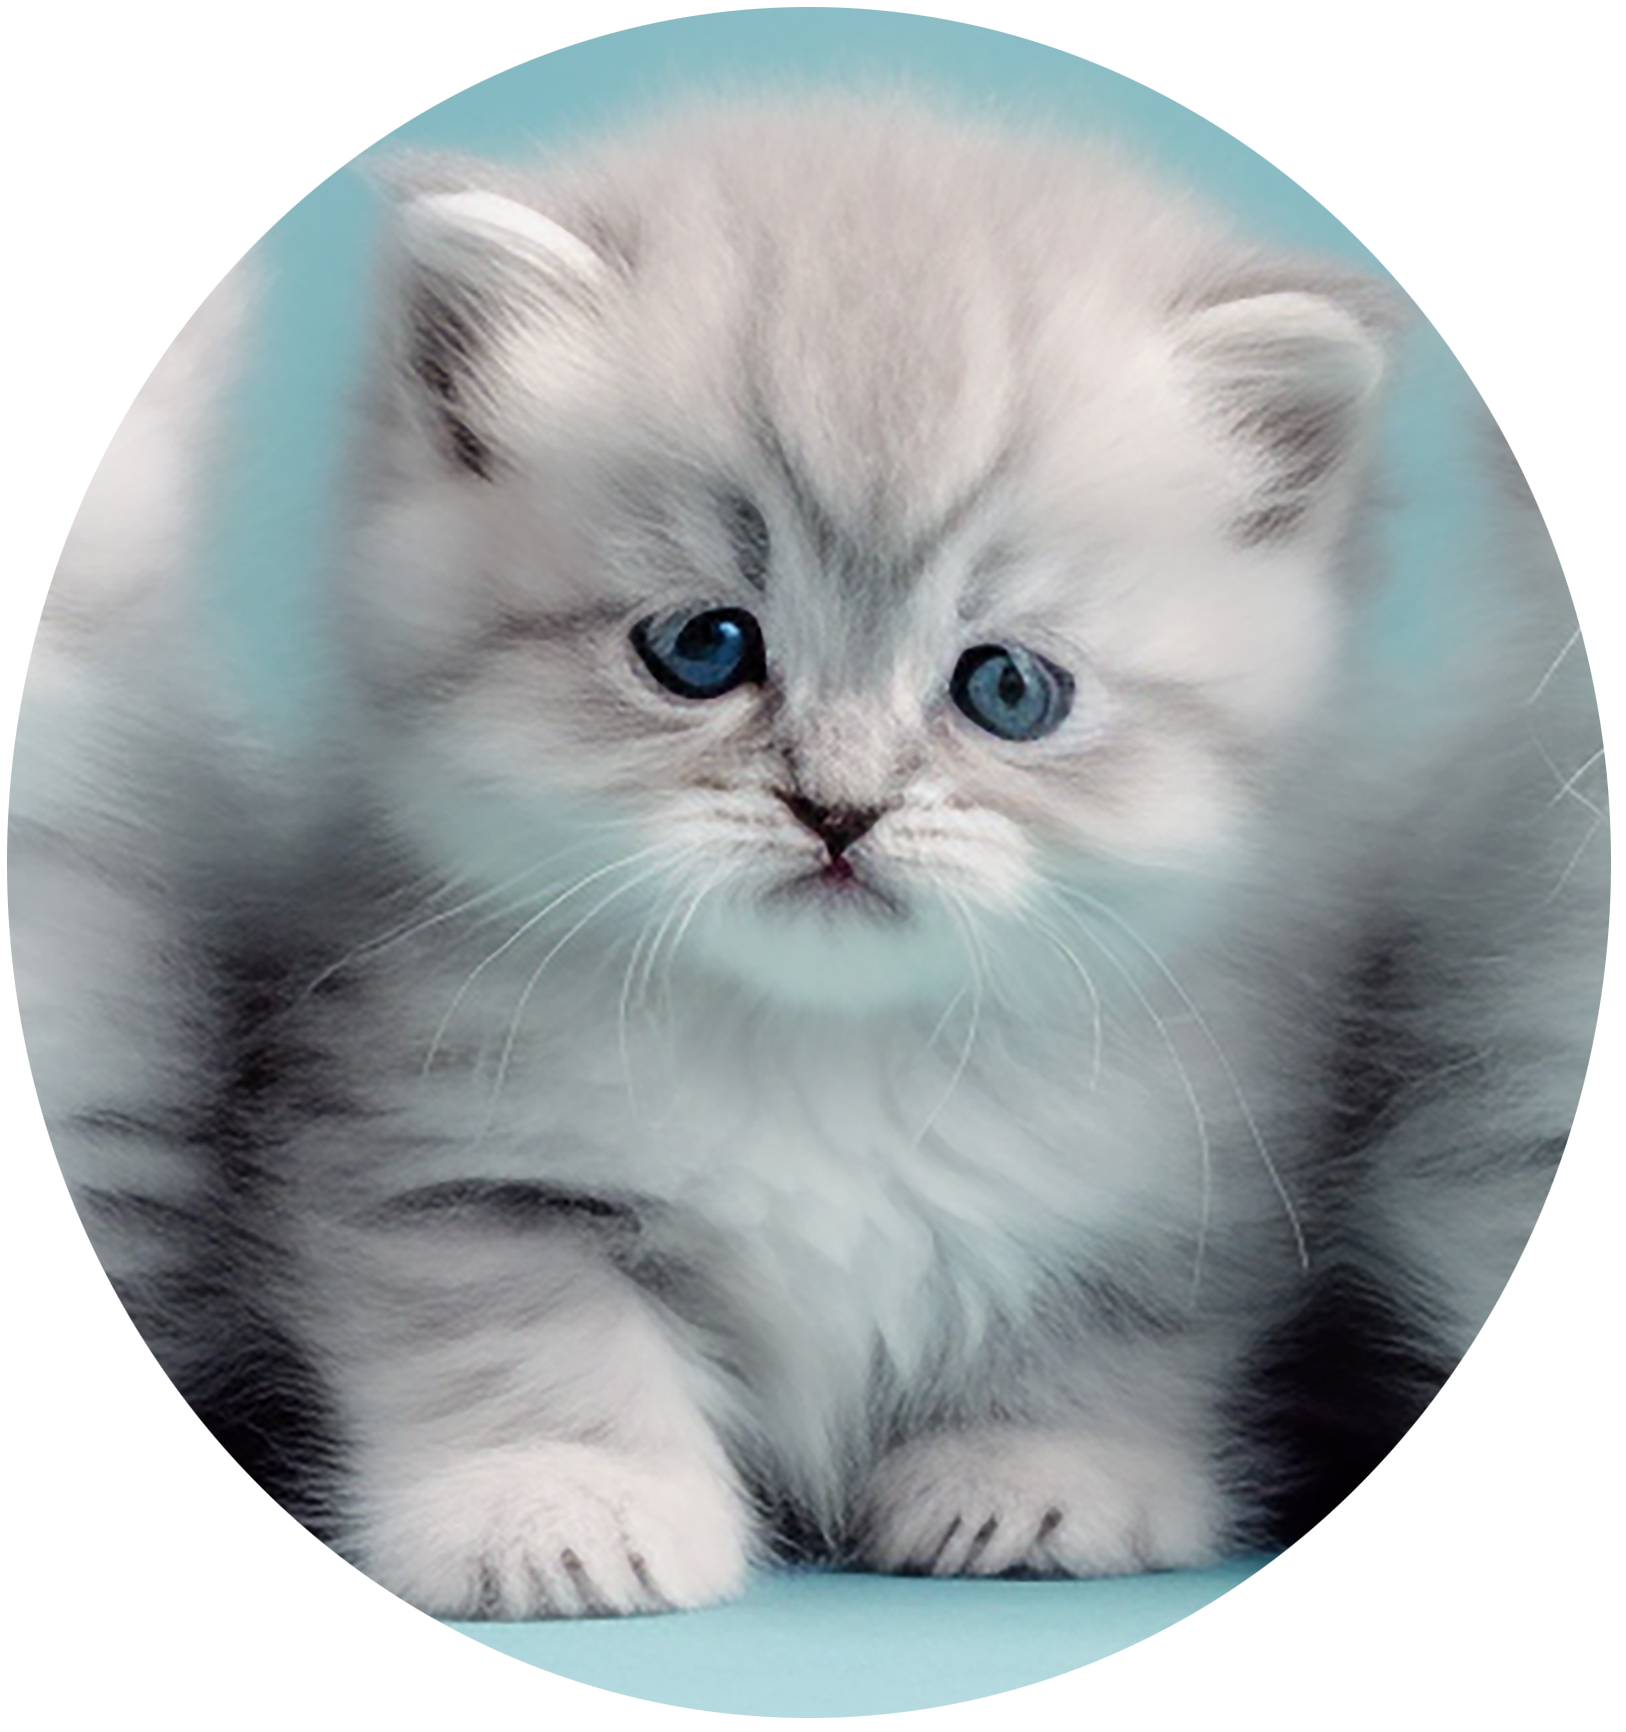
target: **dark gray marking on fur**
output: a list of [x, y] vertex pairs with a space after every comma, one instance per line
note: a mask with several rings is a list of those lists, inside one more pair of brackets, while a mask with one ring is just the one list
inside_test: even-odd
[[567, 1217], [638, 1229], [639, 1219], [636, 1209], [628, 1203], [524, 1181], [460, 1179], [425, 1186], [393, 1198], [380, 1213], [383, 1220], [414, 1224], [431, 1217], [451, 1215], [517, 1228], [531, 1227]]
[[1001, 1520], [996, 1514], [987, 1518], [974, 1535], [967, 1551], [961, 1561], [960, 1567], [961, 1573], [969, 1573], [974, 1564], [986, 1550], [1001, 1525]]
[[1277, 501], [1243, 513], [1232, 524], [1232, 533], [1239, 546], [1250, 548], [1285, 538], [1295, 530], [1307, 513], [1309, 501], [1302, 497]]
[[934, 1548], [921, 1563], [920, 1572], [926, 1574], [933, 1574], [954, 1538], [963, 1526], [962, 1518], [957, 1514], [951, 1521]]
[[1368, 1276], [1351, 1266], [1324, 1266], [1297, 1315], [1271, 1335], [1253, 1357], [1236, 1410], [1245, 1432], [1263, 1447], [1265, 1470], [1241, 1488], [1249, 1504], [1262, 1512], [1260, 1529], [1245, 1536], [1250, 1544], [1285, 1546], [1294, 1542], [1332, 1510], [1375, 1469], [1428, 1405], [1452, 1368], [1426, 1341], [1426, 1326], [1410, 1317]]
[[1023, 441], [1021, 435], [1015, 433], [997, 451], [982, 474], [971, 481], [956, 499], [952, 501], [939, 517], [938, 521], [918, 538], [908, 556], [908, 568], [912, 577], [922, 572], [945, 542], [963, 526], [1006, 478], [1021, 454]]
[[[1289, 1545], [1329, 1512], [1375, 1468], [1427, 1405], [1452, 1367], [1430, 1343], [1430, 1320], [1406, 1309], [1333, 1245], [1296, 1312], [1259, 1345], [1234, 1411], [1271, 1465], [1262, 1483], [1245, 1487], [1249, 1503], [1263, 1512], [1261, 1530], [1247, 1536], [1251, 1543]], [[1409, 1012], [1418, 995], [1439, 989], [1427, 975], [1425, 938], [1407, 926], [1375, 930], [1341, 984], [1342, 1012], [1339, 1045], [1328, 1065], [1329, 1104], [1319, 1135], [1318, 1213], [1335, 1216], [1359, 1193], [1375, 1146], [1397, 1121], [1416, 1109], [1421, 1095], [1462, 1053], [1416, 1033]]]
[[610, 1611], [609, 1603], [599, 1590], [592, 1576], [578, 1555], [572, 1548], [566, 1547], [559, 1553], [559, 1560], [577, 1594], [584, 1609], [591, 1615], [604, 1615]]
[[[1213, 398], [1235, 436], [1263, 450], [1275, 471], [1260, 490], [1260, 498], [1233, 522], [1231, 532], [1240, 545], [1251, 547], [1287, 537], [1296, 531], [1312, 506], [1315, 492], [1349, 456], [1361, 418], [1360, 404], [1334, 386], [1317, 391], [1308, 380], [1294, 390], [1289, 367], [1273, 355], [1270, 342], [1261, 342], [1255, 351], [1261, 364], [1258, 375], [1221, 382]], [[1323, 262], [1285, 260], [1234, 274], [1186, 304], [1192, 308], [1208, 308], [1286, 291], [1322, 297], [1355, 319], [1386, 346], [1408, 319], [1410, 308], [1395, 286], [1327, 268]]]
[[915, 585], [946, 540], [978, 509], [1008, 472], [1019, 449], [1014, 440], [1001, 447], [987, 467], [910, 546], [888, 550], [878, 545], [878, 525], [872, 523], [851, 532], [840, 526], [793, 461], [778, 430], [760, 403], [755, 403], [749, 420], [759, 450], [778, 474], [808, 534], [812, 548], [822, 567], [833, 575], [853, 597], [873, 598], [876, 604], [890, 607], [899, 593]]
[[188, 1295], [188, 1311], [205, 1320], [206, 1339], [213, 1343], [201, 1359], [183, 1366], [166, 1362], [158, 1341], [147, 1337], [184, 1397], [218, 1442], [256, 1483], [319, 1538], [335, 1544], [340, 1532], [333, 1491], [344, 1461], [328, 1390], [309, 1360], [289, 1339], [243, 1300], [245, 1264], [225, 1246], [216, 1246], [216, 1257], [232, 1264], [229, 1274], [195, 1276], [196, 1290]]
[[482, 314], [479, 302], [465, 289], [456, 290], [425, 272], [414, 285], [407, 304], [409, 368], [430, 395], [444, 446], [455, 462], [481, 479], [491, 480], [494, 466], [492, 449], [484, 436], [474, 430], [470, 416], [479, 396], [475, 375], [489, 345], [489, 319]]
[[765, 521], [755, 504], [741, 495], [725, 501], [722, 511], [740, 575], [758, 591], [766, 589], [771, 549], [770, 535]]
[[1049, 1538], [1061, 1525], [1065, 1518], [1063, 1509], [1052, 1507], [1044, 1513], [1031, 1544], [1034, 1549], [1043, 1548]]
[[544, 1616], [555, 1609], [555, 1599], [542, 1573], [531, 1559], [526, 1558], [524, 1567], [531, 1591], [530, 1605], [534, 1615]]
[[1064, 1342], [1102, 1330], [1121, 1340], [1169, 1338], [1183, 1331], [1189, 1319], [1168, 1305], [1161, 1305], [1111, 1275], [1074, 1268], [1052, 1276], [1035, 1302], [1034, 1319], [1052, 1339]]
[[668, 1604], [666, 1597], [656, 1583], [643, 1556], [630, 1548], [626, 1554], [627, 1562], [639, 1584], [658, 1607]]
[[750, 420], [751, 430], [758, 448], [777, 473], [807, 532], [815, 554], [823, 565], [834, 564], [844, 538], [834, 520], [790, 457], [779, 431], [760, 404], [754, 405]]
[[1309, 511], [1316, 488], [1338, 468], [1349, 451], [1355, 423], [1355, 406], [1335, 400], [1255, 404], [1238, 416], [1232, 425], [1238, 436], [1264, 446], [1276, 469], [1265, 488], [1263, 502], [1241, 515], [1233, 525], [1233, 534], [1241, 546], [1252, 547], [1285, 537], [1295, 531]]
[[[75, 1192], [74, 1199], [81, 1215], [105, 1227], [140, 1228], [150, 1236], [178, 1235], [187, 1231], [195, 1218], [193, 1212], [185, 1206], [126, 1190], [118, 1191], [96, 1187], [80, 1187]], [[150, 1237], [148, 1243], [162, 1242], [155, 1237]]]
[[478, 1620], [490, 1620], [499, 1618], [504, 1610], [500, 1579], [494, 1563], [488, 1559], [482, 1559], [479, 1564], [474, 1606], [472, 1615]]
[[67, 1125], [80, 1134], [90, 1137], [104, 1137], [123, 1142], [149, 1143], [164, 1148], [173, 1147], [176, 1138], [185, 1134], [186, 1115], [179, 1112], [153, 1116], [105, 1107], [89, 1109], [75, 1113], [66, 1120]]

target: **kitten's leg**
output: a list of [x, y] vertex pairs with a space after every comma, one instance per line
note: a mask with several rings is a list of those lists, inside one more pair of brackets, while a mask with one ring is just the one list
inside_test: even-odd
[[1001, 1403], [1045, 1410], [1045, 1418], [1022, 1424], [1003, 1419], [923, 1431], [882, 1458], [867, 1487], [856, 1524], [859, 1559], [880, 1571], [945, 1575], [995, 1575], [1015, 1570], [1050, 1575], [1095, 1576], [1208, 1565], [1225, 1553], [1232, 1536], [1232, 1511], [1216, 1475], [1212, 1394], [1205, 1386], [1150, 1350], [1137, 1366], [1127, 1354], [1112, 1354], [1112, 1363], [1058, 1372], [1054, 1392], [1088, 1381], [1096, 1385], [1096, 1398], [1067, 1408], [1054, 1401]]
[[988, 1426], [927, 1434], [891, 1453], [871, 1481], [861, 1526], [860, 1559], [867, 1567], [887, 1572], [943, 1575], [995, 1575], [1017, 1570], [1047, 1575], [1094, 1576], [1207, 1565], [1223, 1554], [1224, 1503], [1205, 1465], [1175, 1444], [1076, 1430]]
[[340, 1548], [375, 1579], [422, 1609], [442, 1616], [516, 1618], [622, 1613], [701, 1605], [739, 1590], [753, 1543], [745, 1501], [701, 1403], [716, 1393], [713, 1374], [682, 1345], [645, 1295], [615, 1269], [585, 1235], [554, 1224], [520, 1231], [442, 1220], [335, 1237], [322, 1262], [346, 1276], [324, 1299], [331, 1374], [346, 1421], [350, 1474], [340, 1516]]

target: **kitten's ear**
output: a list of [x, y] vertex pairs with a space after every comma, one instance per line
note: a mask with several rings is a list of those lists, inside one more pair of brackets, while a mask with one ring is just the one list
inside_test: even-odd
[[487, 479], [494, 471], [498, 438], [493, 429], [521, 338], [549, 337], [567, 349], [593, 322], [612, 278], [610, 268], [592, 247], [532, 207], [486, 189], [420, 193], [397, 206], [397, 230], [402, 276], [400, 358], [411, 387], [425, 398], [448, 455], [463, 467]]
[[1339, 485], [1366, 448], [1375, 422], [1379, 389], [1388, 367], [1383, 322], [1360, 315], [1332, 295], [1295, 289], [1253, 294], [1212, 303], [1185, 317], [1178, 344], [1198, 398], [1247, 452], [1252, 485], [1235, 529], [1245, 545], [1290, 537], [1313, 518], [1323, 501], [1342, 492]]

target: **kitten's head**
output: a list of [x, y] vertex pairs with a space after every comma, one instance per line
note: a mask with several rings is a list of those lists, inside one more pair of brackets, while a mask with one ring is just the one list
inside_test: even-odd
[[781, 991], [873, 1000], [940, 978], [966, 921], [1029, 901], [1058, 863], [1143, 868], [1212, 858], [1249, 806], [1262, 764], [1321, 690], [1344, 604], [1342, 558], [1383, 366], [1381, 338], [1358, 296], [1298, 266], [1270, 266], [1183, 203], [1095, 153], [947, 127], [916, 114], [842, 108], [715, 117], [538, 180], [434, 169], [403, 199], [357, 607], [363, 671], [399, 765], [398, 794], [412, 821], [481, 872], [517, 873], [568, 838], [626, 859], [627, 912], [663, 897], [710, 962]]

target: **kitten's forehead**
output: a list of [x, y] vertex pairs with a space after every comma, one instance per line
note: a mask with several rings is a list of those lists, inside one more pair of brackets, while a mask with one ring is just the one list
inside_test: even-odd
[[835, 549], [843, 536], [872, 548], [884, 542], [906, 561], [964, 510], [997, 471], [1014, 435], [1026, 371], [1011, 334], [1015, 316], [998, 281], [955, 282], [929, 247], [905, 248], [896, 237], [832, 234], [818, 268], [764, 282], [746, 331], [743, 381], [752, 438], [812, 531]]
[[983, 469], [967, 474], [958, 493], [927, 484], [941, 476], [917, 477], [900, 466], [869, 476], [867, 489], [858, 498], [805, 441], [798, 445], [759, 399], [748, 419], [756, 455], [817, 574], [821, 588], [840, 593], [852, 612], [873, 626], [894, 613], [896, 601], [915, 590], [956, 536], [995, 495], [1011, 458], [1009, 445], [986, 451]]
[[825, 579], [857, 599], [912, 590], [942, 544], [1061, 434], [1071, 459], [1088, 466], [1096, 438], [1077, 439], [1077, 415], [1118, 395], [1166, 292], [1172, 265], [1118, 179], [1056, 175], [1051, 155], [949, 130], [862, 120], [838, 127], [813, 118], [773, 121], [747, 151], [716, 137], [681, 152], [684, 177], [642, 155], [623, 171], [641, 185], [627, 316], [632, 404], [646, 415], [658, 395], [663, 439], [738, 453], [742, 480], [763, 488], [816, 556]]
[[[816, 115], [753, 119], [748, 149], [721, 127], [656, 160], [638, 152], [609, 176], [637, 208], [619, 219], [637, 239], [627, 277], [632, 293], [624, 327], [638, 397], [647, 410], [657, 392], [677, 433], [714, 423], [748, 442], [747, 460], [779, 490], [835, 566], [877, 580], [876, 562], [894, 572], [920, 566], [922, 547], [965, 509], [1006, 457], [1028, 411], [1035, 307], [1031, 237], [1004, 231], [1014, 196], [989, 182], [985, 144], [943, 129], [888, 126], [855, 113], [837, 125]], [[981, 168], [962, 176], [940, 150]]]

